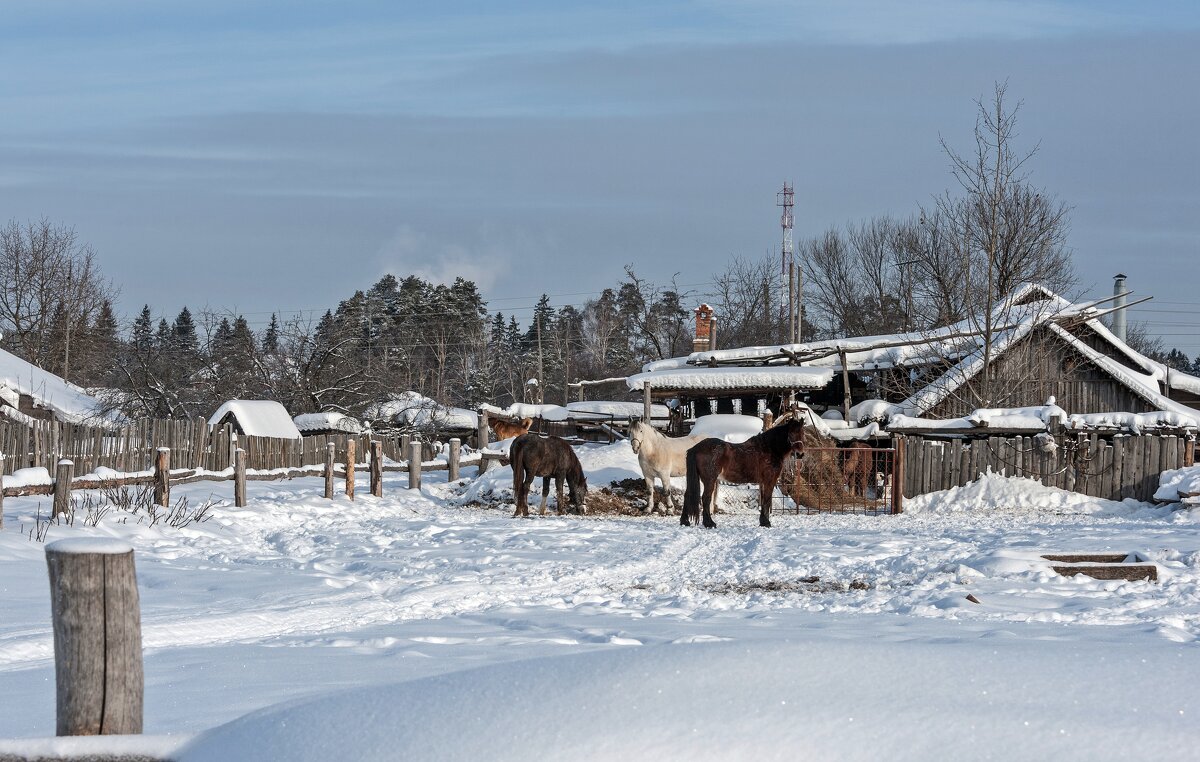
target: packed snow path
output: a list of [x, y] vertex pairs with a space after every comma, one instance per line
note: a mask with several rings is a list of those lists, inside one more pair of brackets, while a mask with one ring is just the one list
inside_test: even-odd
[[[136, 547], [147, 661], [147, 733], [196, 731], [276, 701], [342, 686], [392, 682], [484, 664], [604, 647], [785, 637], [800, 627], [837, 638], [942, 639], [971, 643], [998, 636], [1183, 645], [1190, 652], [1200, 635], [1200, 523], [1189, 512], [1098, 501], [995, 477], [909, 504], [910, 513], [893, 517], [777, 515], [770, 531], [758, 528], [756, 511], [731, 490], [717, 530], [682, 529], [674, 517], [510, 517], [511, 505], [463, 506], [460, 488], [437, 481], [420, 493], [406, 491], [404, 475], [385, 479], [385, 498], [372, 498], [361, 484], [357, 501], [321, 499], [319, 479], [251, 484], [248, 507], [218, 506], [207, 523], [179, 528], [139, 526], [107, 515], [97, 528], [52, 526], [48, 539], [94, 534], [124, 538]], [[53, 728], [53, 654], [42, 543], [28, 539], [38, 500], [8, 499], [0, 542], [0, 590], [6, 614], [0, 624], [0, 668], [6, 688], [0, 737], [49, 735]], [[1159, 583], [1058, 577], [1037, 557], [1049, 551], [1141, 552], [1159, 565]], [[590, 475], [632, 476], [633, 454], [620, 444], [597, 449], [584, 458]], [[180, 488], [195, 502], [208, 497], [214, 486], [201, 483]], [[503, 486], [507, 470], [484, 479]]]

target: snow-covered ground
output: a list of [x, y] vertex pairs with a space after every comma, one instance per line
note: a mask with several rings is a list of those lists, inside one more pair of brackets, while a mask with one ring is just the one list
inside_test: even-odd
[[[717, 673], [773, 684], [772, 661], [818, 659], [820, 688], [838, 698], [797, 694], [796, 717], [823, 718], [847, 708], [876, 672], [880, 686], [904, 677], [902, 721], [914, 723], [913, 706], [962, 720], [960, 738], [941, 742], [980, 759], [970, 728], [982, 710], [973, 684], [1011, 680], [997, 715], [1025, 751], [1068, 747], [1028, 745], [1037, 733], [1054, 734], [1108, 698], [1097, 695], [1097, 679], [1111, 677], [1113, 708], [1100, 725], [1136, 733], [1169, 727], [1168, 742], [1190, 735], [1189, 754], [1200, 740], [1200, 698], [1187, 703], [1163, 687], [1200, 679], [1200, 513], [1130, 502], [1115, 504], [991, 475], [963, 488], [908, 501], [904, 516], [775, 515], [773, 529], [761, 530], [748, 491], [723, 488], [726, 513], [717, 515], [718, 529], [681, 528], [675, 518], [624, 515], [512, 518], [510, 471], [498, 469], [466, 485], [446, 485], [444, 472], [426, 474], [424, 491], [408, 492], [404, 474], [387, 474], [383, 499], [369, 496], [364, 478], [355, 501], [322, 499], [320, 478], [249, 483], [249, 506], [231, 507], [232, 483], [194, 483], [173, 490], [196, 504], [214, 493], [226, 500], [201, 524], [150, 527], [111, 511], [95, 527], [51, 525], [46, 540], [95, 535], [121, 538], [136, 547], [146, 658], [146, 732], [184, 738], [277, 702], [546, 657], [662, 646], [665, 664], [725, 659]], [[49, 498], [6, 499], [0, 552], [0, 738], [51, 736], [54, 730], [53, 650], [43, 544], [27, 536]], [[1057, 576], [1039, 556], [1052, 551], [1138, 552], [1159, 565], [1158, 583]], [[580, 449], [592, 492], [614, 479], [641, 478], [627, 442]], [[1074, 723], [1073, 749], [1114, 756], [1110, 731], [1088, 735]], [[689, 643], [738, 642], [762, 655], [760, 676], [749, 672], [751, 660]], [[724, 706], [698, 695], [694, 706], [678, 706], [678, 690], [667, 703], [644, 710], [663, 717]], [[512, 711], [518, 722], [535, 722], [542, 698], [534, 694]], [[1021, 696], [1023, 685], [1037, 708], [1022, 724], [1010, 704]], [[1188, 726], [1146, 717], [1152, 711], [1185, 712]], [[567, 674], [601, 675], [605, 668], [589, 661]], [[504, 682], [525, 668], [514, 666], [485, 679]], [[646, 664], [613, 662], [626, 678]], [[837, 757], [831, 735], [818, 748]], [[1039, 693], [1050, 687], [1062, 694], [1054, 702]], [[838, 694], [837, 674], [853, 687]], [[1173, 757], [1160, 743], [1154, 756]]]

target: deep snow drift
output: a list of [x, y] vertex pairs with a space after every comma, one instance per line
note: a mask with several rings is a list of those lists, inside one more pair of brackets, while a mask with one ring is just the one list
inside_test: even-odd
[[[773, 529], [760, 530], [750, 491], [723, 487], [724, 515], [717, 530], [683, 529], [673, 517], [510, 517], [511, 472], [498, 468], [479, 482], [446, 486], [444, 472], [426, 475], [425, 490], [408, 492], [404, 474], [387, 474], [383, 499], [367, 495], [365, 474], [356, 501], [322, 499], [320, 478], [249, 483], [249, 506], [231, 507], [232, 483], [194, 483], [173, 490], [196, 505], [214, 493], [222, 500], [202, 523], [175, 528], [112, 510], [94, 527], [52, 525], [46, 541], [83, 536], [117, 537], [135, 547], [146, 645], [146, 733], [195, 734], [276, 702], [508, 663], [569, 654], [634, 648], [701, 665], [682, 644], [729, 640], [765, 657], [727, 663], [714, 678], [750, 670], [745, 680], [766, 680], [784, 662], [816, 660], [813, 692], [798, 713], [821, 712], [816, 695], [840, 712], [853, 693], [837, 693], [834, 676], [864, 686], [867, 674], [841, 667], [859, 660], [880, 665], [870, 681], [906, 681], [902, 712], [937, 708], [955, 732], [940, 739], [949, 756], [985, 756], [971, 743], [978, 714], [971, 680], [1012, 682], [995, 720], [1008, 749], [1062, 748], [1020, 745], [1038, 736], [1013, 720], [1018, 694], [1043, 703], [1026, 719], [1042, 731], [1062, 726], [1092, 756], [1115, 756], [1107, 731], [1080, 735], [1085, 707], [1099, 712], [1105, 726], [1135, 734], [1161, 730], [1166, 745], [1184, 731], [1130, 703], [1130, 696], [1175, 697], [1171, 684], [1193, 685], [1200, 625], [1200, 521], [1188, 510], [1101, 501], [992, 475], [960, 489], [910, 501], [904, 516], [775, 515]], [[0, 681], [0, 737], [50, 736], [54, 727], [53, 653], [43, 544], [28, 537], [49, 498], [6, 499], [0, 542]], [[1052, 551], [1140, 552], [1159, 566], [1158, 584], [1057, 576], [1039, 556]], [[637, 477], [635, 458], [625, 442], [579, 449], [593, 490], [608, 480]], [[1133, 664], [1111, 673], [1114, 714], [1100, 710], [1085, 671], [1051, 669], [1075, 651], [1094, 664]], [[699, 723], [709, 702], [738, 686], [716, 679], [692, 708], [665, 703], [645, 709], [651, 719], [683, 712]], [[576, 714], [612, 718], [618, 687], [604, 684], [595, 702]], [[519, 723], [536, 723], [547, 704], [534, 694], [513, 710]], [[941, 680], [913, 679], [906, 658], [932, 674], [941, 664], [958, 665]], [[490, 494], [481, 507], [469, 498], [486, 487]], [[781, 640], [804, 644], [809, 651], [789, 651]], [[611, 669], [642, 669], [634, 661]], [[1054, 702], [1037, 692], [1054, 689]]]

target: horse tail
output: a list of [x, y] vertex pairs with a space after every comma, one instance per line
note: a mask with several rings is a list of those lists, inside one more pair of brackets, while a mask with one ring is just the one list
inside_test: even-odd
[[687, 525], [689, 521], [700, 522], [701, 482], [697, 460], [697, 451], [694, 447], [686, 453], [686, 486], [681, 517], [681, 524]]
[[520, 439], [516, 439], [510, 447], [510, 465], [513, 471], [514, 489], [514, 499], [519, 501], [519, 497], [524, 481], [524, 444]]

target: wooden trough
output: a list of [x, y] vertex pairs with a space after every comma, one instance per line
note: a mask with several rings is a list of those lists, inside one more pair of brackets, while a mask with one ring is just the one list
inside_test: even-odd
[[1064, 576], [1072, 576], [1080, 574], [1102, 580], [1148, 580], [1156, 583], [1158, 578], [1157, 567], [1139, 553], [1065, 553], [1063, 554], [1045, 554], [1041, 557], [1054, 563], [1051, 568], [1057, 573]]

